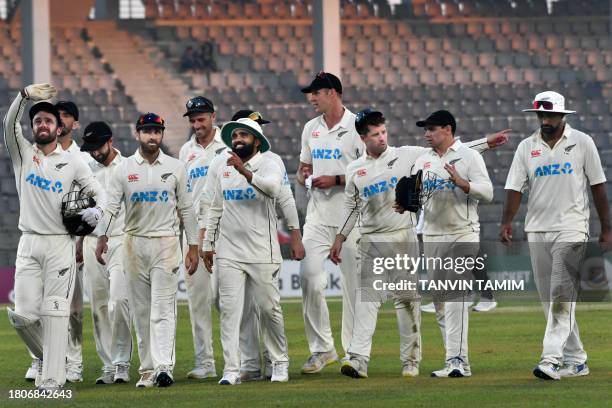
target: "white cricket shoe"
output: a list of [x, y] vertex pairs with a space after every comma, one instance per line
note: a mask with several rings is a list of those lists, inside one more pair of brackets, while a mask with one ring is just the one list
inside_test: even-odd
[[472, 309], [473, 311], [478, 312], [487, 312], [492, 310], [496, 308], [497, 306], [497, 302], [493, 300], [483, 300], [481, 299]]
[[448, 377], [453, 378], [469, 377], [472, 375], [470, 366], [464, 362], [460, 357], [456, 357], [448, 360], [447, 361], [444, 368], [440, 370], [434, 371], [431, 373], [431, 377], [444, 378]]
[[219, 381], [219, 385], [237, 385], [241, 384], [240, 376], [234, 373], [228, 373], [223, 375], [222, 379]]
[[56, 391], [61, 389], [62, 387], [58, 382], [53, 379], [47, 379], [42, 381], [41, 385], [37, 386], [38, 390], [45, 391]]
[[174, 382], [173, 379], [172, 372], [168, 366], [162, 365], [157, 368], [157, 373], [155, 377], [155, 382], [157, 386], [162, 388], [171, 386]]
[[589, 375], [590, 371], [588, 366], [586, 362], [582, 364], [571, 364], [573, 363], [564, 364], [562, 368], [559, 371], [560, 377], [573, 377], [584, 376]]
[[288, 370], [289, 364], [287, 361], [277, 361], [272, 364], [272, 371], [271, 382], [288, 382], [289, 378]]
[[114, 381], [114, 370], [112, 369], [108, 369], [104, 368], [103, 371], [102, 375], [96, 379], [95, 384], [100, 384], [98, 385], [107, 384], [112, 384]]
[[36, 380], [36, 376], [38, 375], [38, 371], [42, 368], [42, 361], [36, 358], [35, 357], [32, 361], [31, 365], [28, 369], [25, 375], [25, 377], [26, 381], [30, 381], [31, 382]]
[[201, 379], [212, 378], [217, 377], [216, 369], [214, 363], [204, 363], [203, 365], [197, 366], [193, 369], [187, 374], [187, 378], [192, 379]]
[[150, 388], [154, 386], [155, 384], [155, 373], [153, 372], [146, 372], [141, 375], [141, 376], [140, 380], [136, 383], [136, 387], [139, 388]]
[[405, 377], [417, 377], [419, 374], [419, 363], [414, 361], [405, 361], [403, 365], [402, 372], [402, 376]]
[[435, 307], [433, 302], [423, 305], [420, 306], [421, 312], [428, 313], [435, 313]]
[[66, 364], [66, 381], [72, 383], [83, 382], [82, 366], [74, 366]]
[[546, 380], [560, 380], [561, 378], [559, 371], [560, 371], [560, 367], [557, 365], [550, 362], [542, 362], [535, 367], [534, 371], [533, 369], [533, 374], [537, 377]]
[[349, 359], [344, 362], [341, 367], [341, 373], [344, 375], [355, 378], [368, 378], [367, 370], [368, 366], [368, 362], [366, 357], [362, 356], [355, 355], [351, 355]]
[[317, 373], [321, 371], [328, 365], [338, 361], [337, 351], [333, 350], [328, 352], [317, 352], [313, 353], [302, 367], [300, 371], [304, 374], [310, 374]]
[[113, 379], [114, 383], [127, 383], [130, 381], [129, 372], [129, 365], [123, 364], [119, 364], [115, 366], [114, 381]]

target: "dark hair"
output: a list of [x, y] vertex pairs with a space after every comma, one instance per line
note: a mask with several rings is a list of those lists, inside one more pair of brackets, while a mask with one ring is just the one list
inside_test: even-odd
[[356, 130], [360, 136], [365, 136], [369, 130], [369, 126], [378, 126], [386, 123], [386, 119], [382, 113], [377, 112], [373, 112], [373, 113], [366, 115], [363, 119], [356, 122]]

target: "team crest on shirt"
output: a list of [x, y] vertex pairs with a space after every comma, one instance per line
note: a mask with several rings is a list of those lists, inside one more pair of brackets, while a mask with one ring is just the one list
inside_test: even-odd
[[197, 157], [195, 153], [192, 152], [188, 157], [187, 160], [188, 162], [191, 161]]
[[161, 175], [161, 180], [162, 182], [166, 182], [167, 180], [173, 173], [165, 173]]
[[313, 139], [314, 138], [319, 138], [320, 134], [320, 132], [318, 131], [313, 131], [311, 135]]
[[64, 163], [58, 163], [55, 167], [56, 170], [59, 171], [65, 166], [69, 164], [66, 162]]
[[536, 149], [538, 150], [532, 150], [531, 153], [531, 157], [533, 158], [542, 156], [541, 155], [541, 149]]
[[358, 177], [362, 177], [366, 175], [366, 169], [364, 168], [360, 168], [362, 169], [358, 169], [356, 174], [357, 174]]
[[336, 139], [339, 140], [347, 133], [349, 132], [347, 131], [341, 131], [343, 132], [339, 132]]
[[399, 158], [395, 158], [393, 159], [387, 163], [388, 168], [391, 169], [394, 165], [398, 159]]
[[218, 155], [224, 151], [225, 151], [226, 148], [224, 147], [221, 148], [216, 150], [215, 153], [217, 155]]
[[32, 161], [38, 165], [42, 164], [41, 163], [41, 162], [37, 155], [34, 155], [32, 160], [34, 160]]
[[564, 152], [567, 156], [571, 151], [576, 145], [577, 144], [575, 144], [568, 146], [564, 149]]
[[137, 174], [129, 174], [127, 177], [128, 182], [135, 182], [139, 180], [139, 175]]

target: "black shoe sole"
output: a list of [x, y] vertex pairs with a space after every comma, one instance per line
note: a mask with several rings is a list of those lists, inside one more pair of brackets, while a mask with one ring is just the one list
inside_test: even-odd
[[173, 379], [167, 373], [163, 372], [162, 372], [160, 373], [159, 373], [156, 379], [156, 383], [158, 387], [168, 387], [172, 385], [173, 383]]
[[122, 379], [116, 379], [118, 380], [114, 380], [113, 383], [117, 384], [121, 384], [126, 383], [128, 382]]
[[36, 379], [25, 378], [25, 381], [30, 382], [34, 382], [35, 380]]
[[554, 378], [553, 378], [539, 369], [540, 368], [535, 368], [533, 371], [534, 376], [535, 376], [538, 378], [545, 380], [554, 380]]
[[354, 378], [359, 379], [363, 378], [355, 368], [350, 365], [346, 364], [348, 365], [343, 365], [341, 368], [341, 373], [344, 375]]

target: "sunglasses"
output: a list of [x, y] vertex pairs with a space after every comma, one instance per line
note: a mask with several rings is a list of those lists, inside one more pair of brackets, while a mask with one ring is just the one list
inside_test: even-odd
[[355, 124], [359, 126], [363, 121], [367, 119], [369, 115], [374, 114], [381, 115], [381, 113], [371, 108], [367, 108], [357, 113], [356, 115]]
[[207, 108], [214, 111], [214, 108], [211, 101], [203, 97], [198, 96], [191, 99], [186, 103], [186, 107], [188, 110], [191, 109], [198, 108], [196, 109], [203, 108]]
[[553, 103], [549, 101], [534, 101], [533, 104], [534, 109], [540, 109], [541, 106], [544, 110], [553, 110]]
[[263, 119], [262, 115], [258, 112], [252, 112], [252, 113], [248, 115], [248, 119], [250, 119], [254, 121], [263, 120]]
[[153, 123], [159, 124], [163, 126], [165, 122], [164, 119], [159, 116], [155, 114], [148, 113], [139, 117], [138, 123], [142, 125], [143, 124], [145, 124], [145, 120], [148, 124]]

